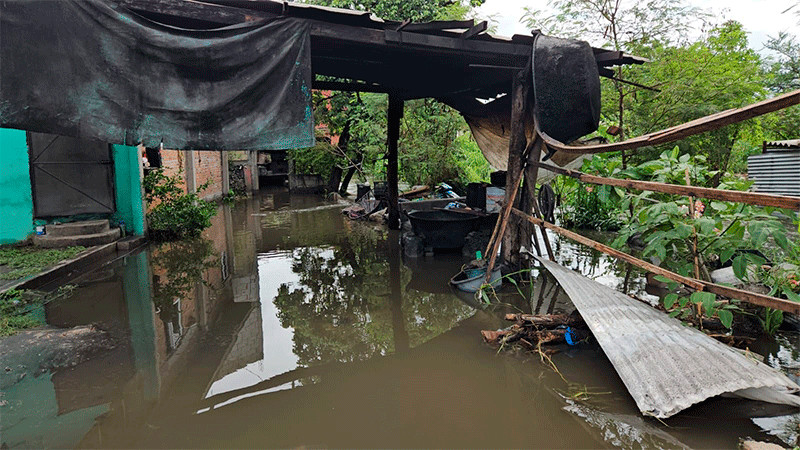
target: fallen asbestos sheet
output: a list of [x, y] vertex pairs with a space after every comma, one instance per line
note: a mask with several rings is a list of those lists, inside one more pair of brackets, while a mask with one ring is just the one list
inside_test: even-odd
[[795, 393], [800, 391], [800, 387], [778, 371], [723, 344], [651, 307], [544, 258], [536, 257], [546, 269], [553, 274], [572, 301], [601, 346], [643, 414], [660, 418], [666, 418], [708, 398], [726, 394], [754, 400], [800, 407], [800, 398]]

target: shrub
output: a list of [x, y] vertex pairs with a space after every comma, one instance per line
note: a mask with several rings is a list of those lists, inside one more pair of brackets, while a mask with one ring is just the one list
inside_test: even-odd
[[[154, 240], [171, 240], [199, 236], [202, 231], [211, 226], [211, 219], [216, 213], [217, 208], [214, 203], [200, 198], [196, 192], [187, 193], [182, 189], [180, 177], [176, 176], [169, 177], [160, 170], [149, 172], [144, 180], [147, 201], [153, 206], [147, 214], [149, 233]], [[205, 189], [210, 183], [205, 183], [197, 188], [199, 192]]]

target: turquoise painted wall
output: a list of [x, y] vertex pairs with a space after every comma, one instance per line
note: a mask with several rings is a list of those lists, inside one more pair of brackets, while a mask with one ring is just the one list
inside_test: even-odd
[[124, 221], [127, 234], [143, 235], [145, 228], [145, 216], [143, 207], [142, 188], [140, 173], [140, 162], [138, 149], [132, 146], [112, 145], [114, 165], [117, 212], [115, 216]]
[[0, 128], [0, 182], [0, 244], [14, 243], [25, 239], [33, 230], [33, 206], [29, 164], [29, 156], [26, 136], [26, 132], [21, 130]]

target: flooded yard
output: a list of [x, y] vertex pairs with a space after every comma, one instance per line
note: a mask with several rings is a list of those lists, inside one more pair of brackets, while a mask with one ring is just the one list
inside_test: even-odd
[[[465, 261], [460, 254], [438, 254], [415, 259], [403, 258], [398, 233], [370, 223], [347, 221], [340, 207], [315, 196], [290, 196], [286, 190], [274, 190], [220, 209], [200, 240], [151, 245], [74, 279], [72, 296], [45, 305], [46, 322], [63, 330], [46, 329], [35, 336], [25, 333], [1, 341], [0, 438], [3, 448], [36, 447], [341, 447], [734, 448], [742, 437], [795, 445], [798, 420], [784, 409], [727, 399], [716, 399], [696, 406], [664, 422], [643, 418], [608, 360], [596, 343], [567, 348], [551, 357], [557, 371], [532, 354], [497, 352], [482, 342], [480, 330], [508, 326], [501, 318], [505, 312], [557, 312], [571, 310], [570, 301], [551, 277], [536, 273], [532, 296], [524, 298], [508, 286], [498, 294], [502, 303], [488, 307], [468, 297], [457, 296], [446, 283]], [[648, 298], [643, 275], [588, 249], [553, 237], [560, 262], [612, 287]], [[798, 335], [785, 333], [755, 349], [797, 382], [800, 366]]]

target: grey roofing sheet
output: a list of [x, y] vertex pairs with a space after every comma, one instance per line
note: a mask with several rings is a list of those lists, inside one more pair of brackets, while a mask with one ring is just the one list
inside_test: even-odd
[[663, 418], [669, 417], [690, 406], [711, 397], [727, 393], [758, 400], [800, 406], [800, 398], [794, 395], [800, 388], [780, 372], [737, 351], [645, 304], [539, 256], [539, 261], [555, 276], [588, 325], [643, 414]]

